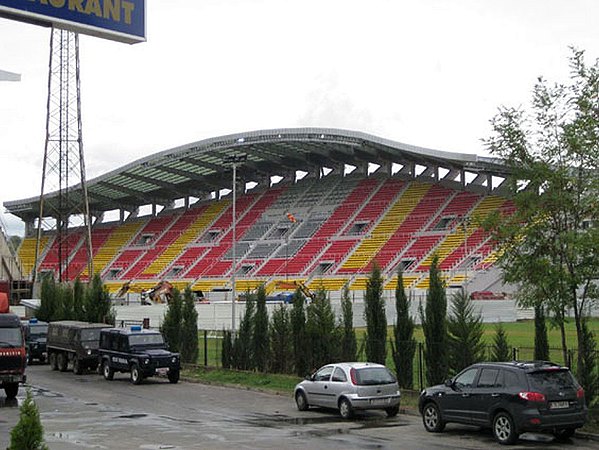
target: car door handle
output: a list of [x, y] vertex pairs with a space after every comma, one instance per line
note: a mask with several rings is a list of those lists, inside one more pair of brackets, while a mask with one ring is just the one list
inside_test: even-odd
[[500, 394], [498, 393], [493, 393], [491, 396], [491, 397], [496, 398], [500, 396]]
[[464, 398], [466, 398], [470, 396], [471, 395], [467, 393], [463, 393], [462, 396]]
[[326, 385], [325, 384], [324, 389], [328, 389], [328, 386]]

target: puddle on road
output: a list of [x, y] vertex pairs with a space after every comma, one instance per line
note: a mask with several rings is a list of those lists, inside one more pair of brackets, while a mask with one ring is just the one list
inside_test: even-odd
[[381, 428], [389, 428], [407, 426], [407, 422], [402, 422], [395, 419], [389, 419], [378, 416], [368, 417], [359, 417], [353, 420], [345, 420], [336, 415], [327, 416], [301, 417], [293, 417], [281, 415], [258, 415], [254, 417], [246, 420], [248, 424], [261, 427], [281, 428], [290, 425], [304, 426], [309, 425], [321, 425], [332, 424], [347, 425], [341, 428], [339, 427], [332, 427], [325, 431], [315, 430], [311, 430], [310, 434], [318, 435], [322, 432], [328, 435], [348, 433], [352, 430], [357, 430]]

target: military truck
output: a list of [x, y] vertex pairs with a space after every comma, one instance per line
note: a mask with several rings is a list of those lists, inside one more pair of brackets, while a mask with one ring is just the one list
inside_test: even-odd
[[23, 321], [22, 324], [25, 336], [27, 351], [27, 360], [30, 365], [35, 359], [41, 363], [44, 363], [47, 358], [47, 351], [46, 346], [48, 327], [48, 323], [34, 318], [32, 318], [27, 321]]
[[10, 313], [8, 298], [5, 293], [0, 293], [0, 386], [4, 389], [7, 399], [12, 400], [17, 396], [20, 383], [26, 383], [26, 377], [25, 372], [26, 366], [26, 352], [24, 334], [21, 325], [21, 320], [16, 314]]
[[48, 327], [47, 346], [48, 360], [52, 370], [67, 371], [70, 363], [75, 374], [81, 374], [86, 370], [96, 370], [98, 366], [98, 349], [100, 334], [100, 330], [112, 327], [112, 325], [101, 323], [92, 323], [77, 321], [57, 321], [55, 322], [50, 322]]
[[102, 374], [106, 380], [112, 380], [115, 372], [129, 372], [132, 384], [139, 384], [147, 377], [158, 375], [166, 375], [170, 383], [178, 383], [180, 375], [180, 355], [169, 351], [162, 335], [159, 331], [144, 329], [137, 324], [128, 328], [115, 328], [102, 330], [100, 336], [99, 354]]

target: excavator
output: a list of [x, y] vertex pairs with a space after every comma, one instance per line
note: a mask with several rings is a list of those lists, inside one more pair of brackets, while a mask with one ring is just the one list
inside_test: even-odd
[[151, 288], [146, 290], [131, 285], [131, 281], [127, 281], [120, 288], [116, 295], [117, 298], [123, 297], [127, 292], [137, 292], [141, 294], [141, 301], [142, 305], [150, 305], [153, 303], [168, 303], [172, 298], [173, 285], [167, 281], [161, 281]]

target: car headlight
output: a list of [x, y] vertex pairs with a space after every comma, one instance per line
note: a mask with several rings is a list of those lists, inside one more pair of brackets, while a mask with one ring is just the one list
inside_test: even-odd
[[145, 358], [143, 361], [144, 366], [145, 365], [148, 365], [150, 363], [150, 359], [149, 358]]
[[87, 349], [86, 353], [87, 353], [88, 356], [92, 354], [92, 350], [91, 349]]
[[177, 362], [177, 357], [172, 357], [171, 361], [173, 364]]

